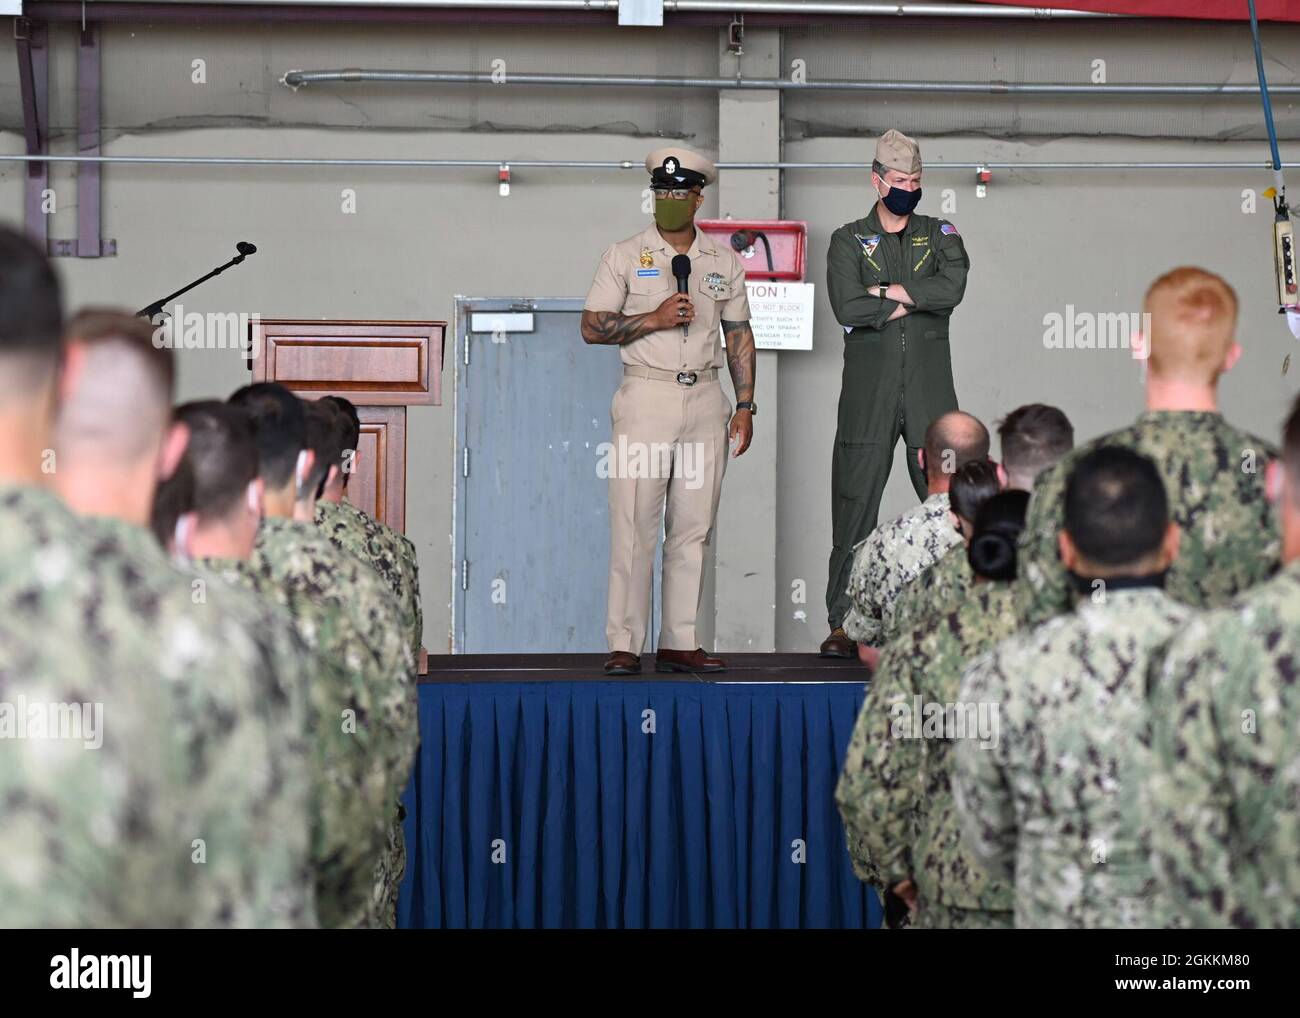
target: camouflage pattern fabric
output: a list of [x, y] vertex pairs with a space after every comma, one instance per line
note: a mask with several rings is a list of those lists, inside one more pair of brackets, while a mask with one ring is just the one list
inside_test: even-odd
[[1145, 843], [1149, 837], [1147, 816], [1139, 807], [1140, 791], [1151, 769], [1146, 744], [1146, 684], [1171, 640], [1193, 613], [1155, 587], [1120, 588], [1081, 602], [1076, 611], [1013, 637], [969, 667], [962, 682], [961, 699], [999, 704], [1000, 738], [992, 750], [968, 743], [957, 747], [955, 794], [968, 846], [989, 872], [1015, 882], [1015, 914], [1017, 927], [1150, 927], [1167, 925], [1168, 912], [1155, 884]]
[[[8, 927], [313, 926], [315, 919], [306, 867], [306, 783], [283, 771], [289, 758], [275, 756], [276, 726], [287, 718], [277, 696], [280, 680], [268, 667], [263, 652], [221, 605], [193, 603], [190, 587], [143, 530], [78, 518], [56, 497], [40, 489], [6, 486], [0, 494], [0, 737], [0, 925]], [[44, 712], [60, 737], [32, 728]], [[67, 737], [76, 714], [82, 715], [81, 738]]]
[[369, 563], [397, 598], [402, 608], [404, 626], [409, 635], [412, 653], [418, 659], [421, 646], [423, 621], [418, 574], [418, 562], [414, 546], [405, 535], [370, 516], [349, 502], [336, 502], [317, 501], [315, 518], [316, 524], [335, 546]]
[[842, 626], [850, 639], [876, 647], [883, 646], [894, 627], [894, 609], [902, 590], [924, 570], [936, 562], [945, 551], [962, 540], [949, 518], [948, 494], [942, 493], [930, 496], [922, 503], [893, 520], [877, 527], [854, 551], [847, 592], [852, 604]]
[[910, 583], [903, 588], [896, 602], [893, 618], [893, 632], [889, 635], [890, 639], [911, 629], [923, 618], [930, 616], [945, 615], [956, 609], [974, 588], [974, 575], [970, 567], [965, 542], [960, 542], [950, 548], [931, 566], [923, 571]]
[[1180, 918], [1194, 927], [1296, 928], [1300, 923], [1300, 745], [1297, 735], [1300, 701], [1296, 664], [1300, 661], [1300, 564], [1293, 562], [1272, 580], [1249, 591], [1230, 607], [1198, 616], [1174, 642], [1153, 685], [1150, 710], [1155, 763], [1144, 801], [1152, 817], [1152, 856], [1157, 876]]
[[349, 674], [350, 688], [321, 714], [330, 718], [330, 730], [341, 722], [356, 728], [352, 738], [362, 736], [369, 749], [365, 771], [349, 779], [363, 786], [373, 811], [373, 852], [366, 888], [348, 886], [347, 893], [362, 892], [360, 913], [355, 899], [337, 925], [387, 925], [387, 918], [377, 914], [376, 882], [389, 880], [393, 862], [384, 863], [384, 846], [391, 842], [395, 805], [406, 786], [418, 741], [415, 665], [397, 601], [370, 566], [336, 547], [313, 524], [269, 517], [262, 522], [251, 565], [263, 584], [271, 584], [309, 642]]
[[[315, 523], [335, 546], [369, 564], [393, 592], [402, 608], [403, 622], [414, 656], [418, 662], [422, 633], [422, 612], [418, 584], [418, 568], [413, 546], [405, 536], [371, 517], [350, 503], [317, 501]], [[399, 816], [400, 802], [394, 808], [394, 819], [389, 828], [385, 852], [376, 870], [374, 905], [383, 928], [395, 928], [397, 894], [405, 870], [406, 846]]]
[[988, 722], [956, 706], [960, 678], [967, 663], [1015, 630], [1013, 593], [1009, 584], [980, 583], [961, 607], [946, 615], [929, 618], [885, 647], [854, 731], [836, 793], [856, 873], [877, 887], [892, 886], [910, 875], [918, 887], [919, 923], [933, 924], [940, 913], [930, 913], [931, 906], [986, 914], [966, 917], [969, 922], [1009, 925], [1012, 900], [1009, 885], [993, 878], [975, 861], [962, 843], [951, 792], [951, 754], [955, 743], [986, 741], [995, 735]]
[[1018, 609], [1023, 627], [1032, 626], [1072, 609], [1073, 593], [1058, 554], [1057, 535], [1063, 524], [1065, 480], [1080, 457], [1104, 444], [1133, 449], [1153, 459], [1166, 486], [1172, 519], [1183, 529], [1179, 553], [1167, 577], [1165, 589], [1174, 599], [1198, 608], [1223, 606], [1242, 591], [1273, 575], [1280, 563], [1277, 520], [1264, 491], [1266, 461], [1277, 455], [1275, 446], [1230, 425], [1216, 412], [1154, 411], [1142, 414], [1133, 425], [1081, 445], [1037, 478], [1018, 552]]
[[337, 646], [340, 623], [328, 610], [318, 609], [309, 602], [299, 604], [297, 617], [314, 642], [303, 638], [288, 607], [293, 600], [257, 574], [247, 560], [204, 558], [192, 564], [198, 575], [229, 586], [245, 595], [247, 610], [259, 616], [247, 622], [251, 630], [265, 629], [278, 654], [291, 654], [306, 666], [308, 677], [305, 691], [312, 791], [311, 844], [314, 887], [322, 926], [358, 926], [362, 897], [367, 891], [378, 847], [375, 807], [367, 797], [377, 785], [373, 740], [347, 723], [347, 711], [360, 718], [367, 693], [363, 674], [349, 670], [320, 650]]
[[184, 680], [166, 685], [175, 702], [187, 752], [188, 782], [199, 812], [195, 819], [195, 869], [214, 889], [207, 926], [266, 925], [261, 916], [277, 916], [269, 925], [316, 925], [310, 850], [311, 783], [308, 768], [305, 691], [308, 679], [304, 661], [292, 659], [241, 605], [239, 596], [174, 567], [150, 530], [121, 520], [97, 517], [83, 522], [88, 531], [106, 534], [124, 554], [121, 566], [124, 583], [134, 581], [132, 602], [142, 613], [155, 605], [173, 604], [175, 611], [163, 626], [190, 627], [191, 633], [207, 633], [210, 661], [206, 672], [189, 669]]
[[1003, 929], [1014, 928], [1013, 914], [1010, 910], [1002, 911], [989, 911], [951, 907], [935, 903], [931, 903], [920, 910], [909, 928], [920, 929]]

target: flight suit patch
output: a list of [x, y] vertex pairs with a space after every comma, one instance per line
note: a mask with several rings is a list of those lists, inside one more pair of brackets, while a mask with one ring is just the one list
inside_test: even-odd
[[941, 226], [941, 233], [944, 235], [959, 235], [956, 227], [949, 223], [943, 223]]
[[865, 257], [869, 260], [879, 244], [881, 239], [880, 235], [874, 235], [867, 237], [855, 234], [856, 239], [858, 240], [861, 246]]

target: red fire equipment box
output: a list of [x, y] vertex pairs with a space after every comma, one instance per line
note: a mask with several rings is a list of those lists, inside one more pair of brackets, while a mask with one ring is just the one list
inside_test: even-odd
[[736, 251], [745, 267], [746, 280], [771, 280], [802, 281], [805, 275], [807, 224], [802, 221], [754, 220], [696, 220], [697, 227], [725, 246], [729, 246]]

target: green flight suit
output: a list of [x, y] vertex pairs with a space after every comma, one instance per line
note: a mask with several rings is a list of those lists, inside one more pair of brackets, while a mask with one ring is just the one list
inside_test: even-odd
[[[944, 220], [913, 212], [901, 233], [889, 234], [882, 231], [876, 205], [866, 217], [841, 227], [832, 235], [827, 262], [827, 291], [837, 321], [849, 330], [845, 336], [843, 373], [832, 465], [832, 547], [826, 601], [831, 628], [840, 626], [850, 607], [847, 588], [853, 548], [873, 531], [899, 436], [905, 438], [911, 480], [920, 500], [926, 497], [926, 479], [915, 459], [928, 426], [937, 416], [957, 408], [950, 361], [949, 317], [963, 297], [970, 262], [957, 229]], [[867, 289], [882, 282], [902, 284], [916, 304], [909, 314], [888, 322], [898, 303], [871, 295]]]

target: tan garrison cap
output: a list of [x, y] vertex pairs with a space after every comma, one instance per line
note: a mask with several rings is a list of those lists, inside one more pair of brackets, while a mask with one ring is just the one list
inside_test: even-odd
[[655, 150], [648, 155], [645, 165], [650, 174], [654, 184], [690, 186], [711, 184], [716, 180], [717, 172], [714, 164], [702, 155], [681, 147], [668, 147]]
[[903, 173], [912, 174], [921, 172], [922, 166], [919, 145], [915, 140], [894, 129], [890, 129], [878, 139], [874, 159], [886, 167]]

